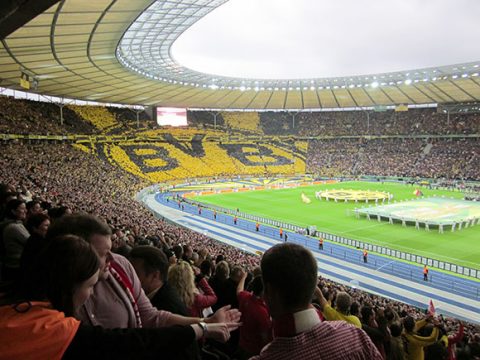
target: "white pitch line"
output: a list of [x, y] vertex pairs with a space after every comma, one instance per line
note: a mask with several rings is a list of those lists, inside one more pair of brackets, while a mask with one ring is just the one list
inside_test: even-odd
[[376, 271], [378, 271], [383, 268], [391, 264], [397, 262], [393, 260], [377, 268]]

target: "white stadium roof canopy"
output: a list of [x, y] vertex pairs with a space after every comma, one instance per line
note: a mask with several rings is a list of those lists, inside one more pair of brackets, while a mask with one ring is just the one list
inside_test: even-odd
[[480, 2], [473, 0], [407, 0], [399, 1], [309, 0], [177, 0], [157, 1], [99, 0], [88, 2], [80, 0], [64, 0], [53, 6], [5, 38], [0, 49], [0, 86], [19, 89], [19, 80], [22, 72], [32, 81], [39, 82], [35, 92], [48, 95], [104, 102], [201, 108], [230, 109], [303, 109], [368, 107], [380, 105], [450, 103], [480, 101], [480, 49], [475, 43], [480, 31], [475, 18], [480, 9]]

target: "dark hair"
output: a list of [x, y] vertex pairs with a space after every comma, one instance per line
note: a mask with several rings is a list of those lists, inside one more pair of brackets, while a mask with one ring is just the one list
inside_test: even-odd
[[31, 235], [33, 230], [39, 227], [44, 221], [49, 220], [51, 220], [49, 216], [43, 213], [39, 213], [37, 214], [31, 215], [28, 219], [25, 225], [26, 228]]
[[203, 275], [211, 275], [213, 269], [213, 265], [211, 261], [209, 260], [204, 260], [200, 265], [200, 270]]
[[48, 209], [48, 213], [51, 218], [54, 219], [58, 219], [62, 217], [66, 214], [69, 209], [69, 208], [65, 206], [62, 206], [58, 207], [51, 207]]
[[97, 254], [93, 247], [80, 237], [73, 235], [65, 235], [52, 239], [49, 243], [41, 252], [35, 265], [29, 268], [26, 273], [22, 287], [26, 300], [48, 300], [56, 310], [63, 311], [66, 316], [73, 316], [74, 312], [73, 295], [77, 286], [91, 277], [98, 271], [100, 264]]
[[6, 205], [5, 212], [5, 218], [16, 220], [16, 216], [13, 213], [13, 211], [17, 209], [20, 205], [25, 204], [25, 202], [21, 200], [17, 199], [13, 199], [9, 201], [8, 201]]
[[292, 243], [282, 243], [274, 246], [267, 250], [264, 254], [261, 261], [261, 266], [264, 285], [270, 285], [276, 289], [281, 297], [284, 306], [292, 309], [310, 304], [317, 282], [317, 264], [311, 252], [302, 246]]
[[407, 332], [411, 332], [413, 331], [415, 326], [415, 322], [413, 318], [414, 317], [408, 316], [404, 318], [403, 323], [404, 327]]
[[173, 248], [171, 249], [175, 254], [175, 255], [178, 260], [182, 259], [183, 253], [183, 248], [182, 246], [177, 244], [178, 245], [173, 246]]
[[169, 267], [169, 263], [167, 258], [163, 251], [157, 248], [150, 246], [137, 246], [132, 249], [129, 255], [129, 259], [139, 259], [143, 260], [144, 271], [147, 275], [152, 273], [159, 270], [162, 281], [166, 283]]
[[96, 234], [107, 236], [107, 235], [111, 235], [111, 230], [108, 225], [97, 217], [86, 214], [76, 214], [72, 215], [68, 215], [58, 218], [50, 227], [47, 234], [47, 239], [51, 239], [58, 236], [69, 234], [79, 236], [89, 242], [91, 237]]
[[40, 202], [35, 200], [32, 200], [28, 202], [27, 201], [26, 206], [27, 210], [29, 211], [37, 204], [41, 206]]
[[263, 282], [262, 277], [261, 275], [254, 278], [253, 279], [250, 283], [248, 287], [249, 290], [253, 292], [254, 295], [258, 297], [262, 295], [263, 291]]
[[367, 323], [368, 323], [369, 317], [373, 315], [373, 310], [370, 306], [366, 305], [361, 308], [361, 312], [362, 322]]
[[167, 248], [164, 248], [163, 251], [167, 258], [167, 259], [171, 259], [169, 258], [175, 255], [173, 251]]
[[354, 301], [353, 301], [350, 306], [350, 314], [353, 315], [358, 316], [359, 312], [360, 304], [358, 302]]
[[391, 334], [393, 337], [397, 337], [401, 335], [403, 330], [403, 326], [402, 323], [398, 322], [395, 322], [390, 325], [390, 330]]

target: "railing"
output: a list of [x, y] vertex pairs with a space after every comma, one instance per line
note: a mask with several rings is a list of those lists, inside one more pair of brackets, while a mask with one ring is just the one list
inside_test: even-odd
[[[480, 270], [463, 266], [456, 264], [410, 253], [401, 251], [378, 245], [371, 244], [357, 240], [351, 239], [328, 233], [316, 231], [312, 233], [306, 228], [283, 222], [234, 210], [213, 205], [209, 205], [190, 199], [183, 199], [182, 201], [193, 206], [217, 211], [217, 213], [223, 213], [232, 217], [237, 216], [237, 217], [264, 224], [277, 228], [281, 228], [285, 231], [288, 231], [317, 238], [321, 238], [358, 249], [366, 249], [370, 252], [376, 253], [394, 258], [448, 271], [478, 279], [480, 279]], [[274, 230], [278, 233], [278, 229]]]

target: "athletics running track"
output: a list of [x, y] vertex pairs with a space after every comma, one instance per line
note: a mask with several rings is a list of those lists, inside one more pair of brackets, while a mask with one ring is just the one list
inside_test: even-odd
[[[370, 253], [368, 257], [368, 263], [364, 264], [361, 250], [350, 248], [328, 241], [324, 241], [323, 251], [318, 250], [318, 239], [283, 230], [288, 234], [288, 241], [300, 244], [310, 249], [318, 261], [319, 275], [341, 283], [421, 308], [426, 309], [431, 298], [438, 313], [477, 323], [480, 323], [480, 282], [459, 277], [430, 269], [428, 282], [423, 281], [422, 266], [402, 262], [397, 260]], [[255, 231], [255, 222], [238, 218], [237, 225], [233, 225], [233, 216], [218, 213], [215, 220], [212, 211], [202, 208], [202, 214], [198, 215], [198, 208], [182, 202], [184, 208], [181, 212], [176, 201], [166, 199], [172, 194], [160, 193], [144, 196], [143, 203], [158, 216], [206, 235], [216, 240], [254, 254], [261, 252], [282, 241], [277, 228], [261, 224], [259, 233]]]

